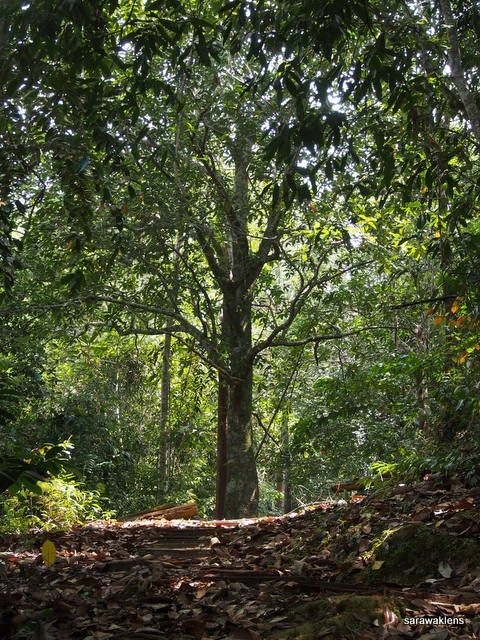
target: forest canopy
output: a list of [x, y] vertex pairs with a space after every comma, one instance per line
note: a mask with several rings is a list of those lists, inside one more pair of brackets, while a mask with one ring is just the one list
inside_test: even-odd
[[344, 1], [252, 1], [4, 0], [0, 7], [0, 249], [2, 285], [0, 303], [0, 489], [37, 490], [40, 480], [53, 476], [89, 494], [95, 511], [102, 500], [122, 514], [165, 502], [197, 501], [202, 513], [231, 518], [290, 510], [329, 492], [331, 485], [341, 480], [462, 470], [476, 478], [479, 453], [479, 293], [480, 223], [478, 218], [480, 121], [478, 50], [480, 10], [476, 2]]

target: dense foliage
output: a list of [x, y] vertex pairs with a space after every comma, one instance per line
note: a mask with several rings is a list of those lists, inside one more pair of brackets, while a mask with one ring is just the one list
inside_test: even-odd
[[[12, 485], [31, 462], [29, 451], [69, 440], [73, 446], [69, 469], [73, 488], [102, 493], [118, 513], [132, 512], [166, 500], [198, 500], [203, 513], [231, 516], [288, 509], [326, 493], [334, 481], [385, 471], [403, 473], [463, 469], [475, 478], [479, 448], [479, 307], [477, 267], [480, 251], [478, 215], [480, 120], [476, 48], [480, 29], [478, 6], [446, 0], [433, 4], [367, 1], [310, 3], [298, 2], [135, 2], [128, 0], [20, 3], [10, 0], [1, 6], [0, 250], [3, 279], [0, 340], [0, 470]], [[61, 460], [56, 469], [34, 464], [29, 479], [59, 472]], [[96, 513], [96, 493], [90, 495], [91, 511]]]

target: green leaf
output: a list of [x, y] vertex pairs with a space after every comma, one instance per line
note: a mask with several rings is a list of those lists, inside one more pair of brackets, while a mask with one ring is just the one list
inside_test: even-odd
[[72, 296], [76, 294], [86, 283], [85, 276], [83, 270], [80, 269], [75, 271], [64, 276], [60, 281], [63, 285], [64, 284], [68, 285], [69, 291], [69, 295]]
[[383, 149], [382, 159], [383, 161], [383, 174], [384, 182], [386, 186], [390, 186], [392, 180], [395, 173], [395, 161], [392, 147], [384, 146]]
[[199, 55], [200, 60], [202, 64], [208, 67], [212, 66], [208, 50], [207, 45], [203, 32], [199, 30], [198, 35], [198, 43], [196, 44], [196, 48]]

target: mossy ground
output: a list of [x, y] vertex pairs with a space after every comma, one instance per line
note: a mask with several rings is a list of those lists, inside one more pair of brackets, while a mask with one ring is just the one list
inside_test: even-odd
[[401, 607], [397, 601], [391, 597], [376, 595], [337, 595], [319, 599], [300, 606], [289, 613], [299, 622], [298, 626], [271, 636], [270, 640], [314, 640], [318, 638], [352, 640], [360, 637], [361, 633], [383, 625], [384, 621], [384, 613], [387, 609], [401, 616]]
[[442, 578], [438, 568], [442, 563], [449, 566], [454, 571], [460, 568], [464, 569], [474, 566], [478, 566], [480, 557], [480, 543], [479, 539], [473, 539], [456, 536], [434, 527], [419, 523], [411, 523], [383, 533], [382, 540], [375, 552], [375, 559], [383, 563], [378, 570], [368, 569], [367, 580], [371, 582], [393, 583], [402, 586], [408, 586], [432, 578]]

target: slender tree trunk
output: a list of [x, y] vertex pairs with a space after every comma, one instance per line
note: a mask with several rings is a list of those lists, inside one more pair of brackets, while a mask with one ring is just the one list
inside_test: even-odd
[[[437, 170], [439, 178], [438, 195], [438, 222], [440, 266], [445, 323], [444, 328], [444, 380], [452, 380], [454, 376], [455, 364], [453, 356], [454, 350], [453, 337], [449, 325], [451, 314], [452, 299], [456, 294], [456, 288], [451, 278], [452, 266], [452, 255], [446, 221], [449, 210], [449, 203], [442, 180], [445, 170], [445, 161], [439, 154]], [[442, 423], [438, 439], [445, 443], [449, 443], [453, 441], [459, 428], [459, 420], [453, 403], [449, 384], [444, 384], [443, 410]]]
[[164, 345], [162, 360], [161, 394], [160, 419], [159, 427], [160, 431], [160, 438], [157, 464], [158, 476], [157, 501], [162, 502], [168, 490], [168, 474], [169, 442], [170, 438], [169, 433], [170, 390], [171, 384], [170, 368], [171, 362], [171, 350], [172, 338], [170, 334], [165, 334]]
[[[170, 410], [171, 378], [172, 336], [169, 330], [173, 325], [171, 318], [167, 322], [167, 330], [164, 340], [164, 347], [162, 360], [161, 397], [160, 420], [160, 439], [157, 464], [158, 478], [157, 498], [158, 502], [162, 502], [169, 488], [169, 479], [171, 472]], [[184, 126], [183, 111], [179, 110], [176, 117], [175, 140], [174, 169], [174, 178], [179, 194], [181, 206], [188, 210], [188, 195], [181, 179], [179, 161]], [[175, 243], [175, 249], [172, 260], [173, 264], [173, 277], [174, 283], [172, 299], [172, 310], [174, 307], [178, 291], [179, 256], [182, 246], [183, 222], [180, 222]], [[180, 79], [178, 90], [179, 97], [183, 96], [185, 81], [185, 76]]]
[[[418, 427], [423, 433], [428, 425], [426, 420], [428, 401], [428, 395], [427, 372], [423, 363], [414, 371], [416, 406], [416, 411], [418, 415]], [[428, 327], [425, 313], [422, 313], [418, 323], [412, 331], [415, 343], [415, 351], [419, 354], [423, 360], [428, 350]]]
[[283, 494], [283, 513], [289, 513], [292, 509], [292, 497], [290, 473], [291, 467], [291, 462], [289, 424], [289, 414], [288, 410], [284, 410], [282, 414], [281, 435], [282, 457], [282, 467], [281, 490]]
[[[452, 299], [456, 293], [456, 289], [452, 284], [452, 280], [450, 276], [452, 267], [451, 262], [451, 253], [446, 230], [440, 229], [441, 236], [440, 241], [440, 253], [442, 285], [442, 293], [445, 299], [443, 304], [445, 321], [444, 330], [444, 376], [446, 380], [450, 380], [454, 378], [456, 365], [453, 357], [455, 346], [452, 341], [453, 337], [449, 325], [452, 314], [451, 313]], [[444, 389], [442, 423], [439, 436], [441, 441], [445, 443], [451, 443], [455, 438], [457, 432], [460, 428], [460, 422], [458, 414], [453, 404], [453, 400], [450, 391], [450, 383]], [[439, 210], [443, 218], [447, 211], [447, 201], [442, 189], [439, 198]]]
[[221, 519], [225, 518], [225, 501], [227, 477], [227, 429], [228, 407], [228, 385], [224, 374], [219, 371], [218, 376], [217, 418], [217, 439], [216, 502], [216, 518]]

